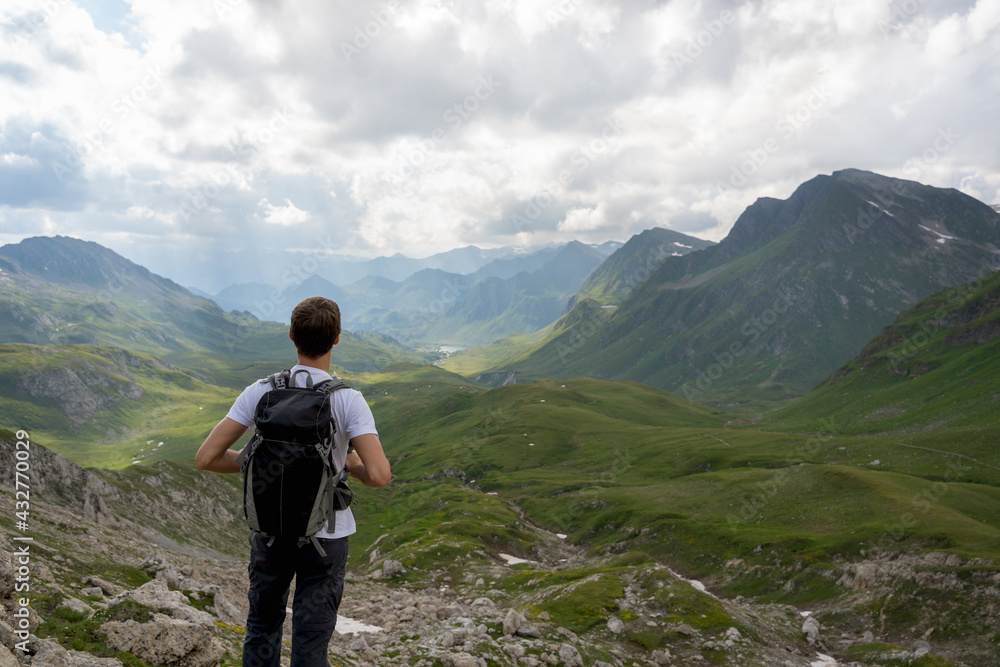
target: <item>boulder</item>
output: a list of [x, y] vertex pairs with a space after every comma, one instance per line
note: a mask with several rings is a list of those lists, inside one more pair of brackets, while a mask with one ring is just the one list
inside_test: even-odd
[[806, 636], [809, 643], [814, 644], [818, 641], [821, 627], [818, 621], [814, 617], [810, 616], [805, 619], [805, 620], [802, 626], [802, 631]]
[[669, 665], [671, 662], [671, 653], [665, 649], [663, 650], [654, 650], [651, 655], [651, 658], [654, 664], [662, 666]]
[[0, 667], [20, 667], [17, 659], [6, 646], [0, 645]]
[[214, 624], [209, 626], [156, 613], [150, 622], [140, 623], [134, 620], [105, 622], [98, 630], [107, 635], [109, 648], [129, 652], [150, 664], [159, 665], [175, 665], [179, 667], [211, 667], [217, 664], [224, 652], [224, 648], [214, 635]]
[[401, 562], [393, 560], [387, 560], [383, 562], [382, 573], [382, 578], [389, 578], [402, 575], [406, 573], [406, 571]]
[[451, 653], [440, 655], [439, 658], [442, 664], [446, 667], [487, 667], [487, 663], [481, 659], [464, 652], [458, 653]]
[[32, 667], [122, 667], [121, 661], [116, 658], [100, 658], [84, 652], [76, 651], [68, 651], [53, 640], [39, 640], [38, 649], [31, 662]]
[[559, 649], [559, 655], [560, 663], [566, 667], [585, 667], [581, 656], [578, 650], [573, 646], [569, 644], [562, 644]]
[[81, 600], [73, 597], [67, 597], [58, 604], [57, 609], [66, 609], [80, 613], [85, 614], [88, 618], [93, 615], [94, 610]]
[[607, 627], [609, 631], [613, 634], [622, 634], [625, 630], [625, 625], [623, 621], [616, 617], [609, 617], [607, 620]]
[[522, 618], [520, 613], [514, 609], [509, 609], [503, 623], [503, 631], [505, 635], [514, 635], [520, 627], [522, 623]]

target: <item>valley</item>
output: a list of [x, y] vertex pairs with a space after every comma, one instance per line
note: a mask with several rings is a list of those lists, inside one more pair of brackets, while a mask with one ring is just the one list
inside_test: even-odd
[[[379, 633], [336, 636], [331, 659], [345, 665], [802, 665], [1000, 665], [1000, 425], [996, 411], [1000, 389], [1000, 214], [962, 194], [846, 169], [807, 182], [787, 201], [760, 199], [741, 216], [726, 240], [674, 253], [684, 239], [653, 229], [601, 253], [581, 244], [535, 257], [471, 267], [467, 298], [431, 309], [448, 271], [426, 266], [399, 280], [366, 278], [372, 289], [395, 295], [363, 315], [376, 331], [348, 330], [333, 353], [334, 370], [368, 399], [394, 472], [388, 488], [358, 490], [344, 616], [383, 628]], [[141, 588], [166, 600], [171, 589], [210, 615], [204, 648], [218, 641], [222, 664], [238, 664], [245, 542], [237, 479], [194, 470], [192, 455], [244, 385], [295, 361], [285, 325], [220, 306], [92, 244], [44, 237], [0, 250], [0, 453], [12, 461], [17, 430], [32, 438], [32, 507], [39, 638], [65, 636], [66, 649], [100, 651], [95, 626], [57, 607], [70, 596], [103, 615], [101, 598], [82, 593], [89, 577], [104, 579], [118, 595]], [[4, 465], [0, 548], [12, 555], [16, 536], [12, 467]], [[127, 652], [99, 653], [134, 665], [151, 664]], [[439, 345], [462, 347], [445, 355], [426, 350]]]

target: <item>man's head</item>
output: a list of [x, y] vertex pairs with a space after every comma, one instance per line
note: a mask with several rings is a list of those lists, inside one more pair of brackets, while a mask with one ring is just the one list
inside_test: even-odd
[[314, 359], [321, 357], [332, 349], [338, 341], [341, 330], [341, 316], [339, 306], [333, 301], [324, 297], [317, 296], [304, 299], [292, 311], [289, 335], [299, 354]]

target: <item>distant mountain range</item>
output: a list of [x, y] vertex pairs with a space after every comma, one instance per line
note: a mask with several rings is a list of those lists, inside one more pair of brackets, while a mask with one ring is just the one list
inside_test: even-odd
[[[1000, 215], [990, 207], [958, 191], [937, 188], [857, 170], [846, 170], [815, 178], [799, 187], [788, 200], [762, 198], [746, 209], [722, 243], [679, 257], [667, 257], [614, 308], [607, 307], [613, 295], [592, 287], [580, 294], [544, 344], [482, 377], [496, 381], [586, 376], [638, 380], [700, 401], [741, 402], [751, 399], [775, 400], [804, 394], [853, 356], [901, 311], [937, 290], [987, 275], [1000, 265]], [[599, 278], [603, 284], [630, 283], [628, 265], [615, 256], [629, 251], [628, 244], [605, 262], [604, 267], [621, 266]]]
[[[592, 245], [573, 242], [517, 255], [495, 259], [468, 273], [424, 268], [399, 281], [380, 275], [369, 275], [343, 285], [334, 284], [318, 273], [282, 290], [260, 283], [231, 286], [213, 297], [223, 308], [248, 311], [256, 316], [286, 321], [294, 304], [306, 296], [320, 294], [336, 300], [341, 306], [345, 326], [352, 330], [369, 330], [383, 333], [412, 344], [447, 344], [464, 346], [489, 343], [510, 334], [534, 332], [552, 323], [564, 313], [567, 305], [595, 269], [622, 244], [613, 242]], [[675, 232], [656, 230], [670, 236], [672, 243], [668, 253], [653, 258], [652, 267], [666, 256], [685, 253], [712, 243]], [[648, 243], [640, 242], [649, 252], [664, 252], [658, 243]], [[403, 258], [394, 258], [396, 268], [416, 266]]]

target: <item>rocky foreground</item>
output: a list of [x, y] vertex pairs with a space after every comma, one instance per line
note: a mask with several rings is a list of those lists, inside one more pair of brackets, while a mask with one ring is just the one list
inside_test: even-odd
[[[365, 666], [399, 665], [465, 667], [496, 665], [589, 667], [717, 664], [801, 666], [901, 664], [963, 664], [956, 662], [919, 662], [931, 649], [927, 642], [918, 643], [911, 649], [881, 648], [871, 630], [858, 636], [829, 636], [816, 619], [788, 606], [754, 604], [741, 600], [721, 602], [734, 625], [709, 629], [667, 619], [637, 577], [615, 614], [580, 635], [538, 609], [536, 603], [552, 595], [565, 595], [565, 589], [543, 587], [533, 591], [504, 590], [499, 583], [509, 571], [506, 566], [470, 573], [471, 582], [442, 582], [438, 573], [428, 573], [435, 583], [428, 586], [396, 561], [380, 559], [374, 551], [370, 570], [349, 576], [339, 629], [330, 644], [330, 664]], [[18, 542], [0, 538], [0, 595], [3, 611], [0, 623], [0, 667], [83, 667], [120, 665], [123, 652], [152, 665], [199, 667], [239, 663], [245, 605], [244, 564], [226, 558], [210, 561], [184, 554], [160, 552], [135, 563], [148, 580], [133, 588], [111, 570], [77, 578], [72, 561], [55, 555], [49, 563], [34, 561], [30, 575], [31, 593], [39, 604], [20, 607]], [[837, 662], [825, 656], [848, 645], [871, 645], [873, 662]], [[112, 547], [109, 538], [90, 528], [80, 541], [83, 546], [102, 543], [122, 558], [137, 557], [127, 539]], [[645, 648], [636, 642], [641, 626], [671, 636], [669, 646]], [[661, 567], [653, 567], [664, 586], [687, 586], [698, 595], [714, 598]], [[82, 632], [63, 634], [72, 625], [85, 625], [98, 650], [76, 650]], [[594, 581], [586, 577], [573, 584], [578, 588]]]

